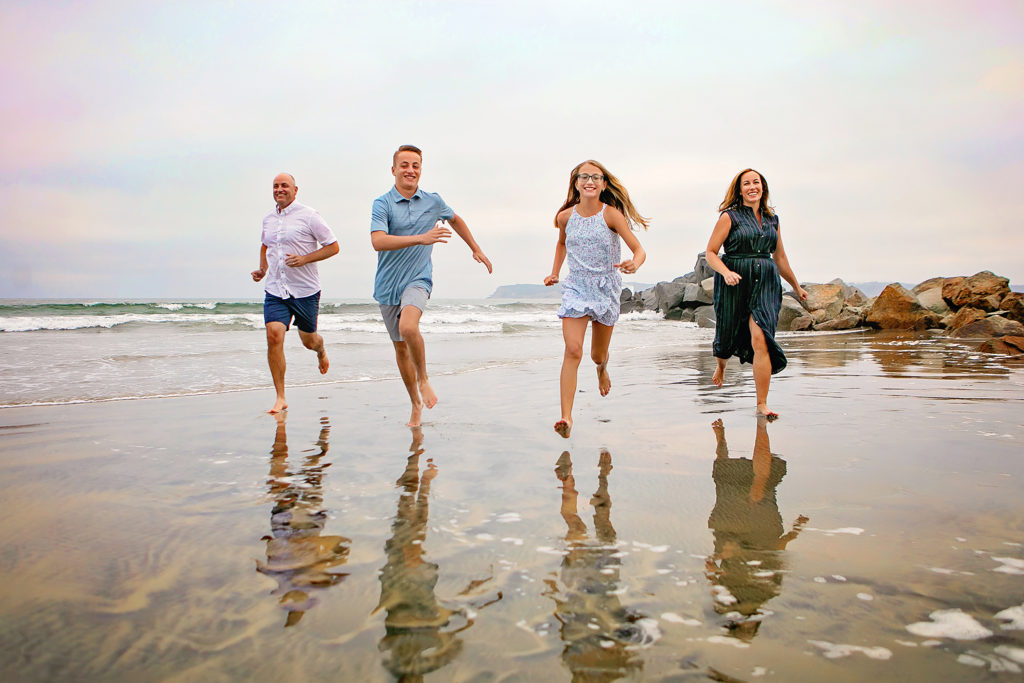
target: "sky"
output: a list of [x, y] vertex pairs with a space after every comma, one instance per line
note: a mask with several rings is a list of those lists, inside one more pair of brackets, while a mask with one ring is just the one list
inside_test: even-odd
[[369, 298], [376, 264], [368, 233], [372, 200], [392, 187], [391, 154], [400, 143], [424, 149], [421, 188], [439, 193], [467, 223], [495, 268], [489, 276], [458, 238], [434, 248], [434, 298], [487, 297], [499, 284], [538, 283], [550, 272], [557, 233], [551, 223], [568, 190], [570, 169], [585, 159], [598, 159], [624, 183], [651, 229], [638, 235], [649, 257], [634, 279], [651, 283], [688, 273], [706, 245], [725, 191], [736, 171], [753, 166], [767, 178], [789, 260], [800, 281], [916, 281], [988, 270], [1024, 284], [1024, 4], [1017, 0], [950, 0], [577, 2], [464, 0], [353, 2], [59, 2], [7, 0], [0, 7], [0, 183], [6, 202], [0, 214], [0, 298], [259, 298], [263, 288], [248, 276], [258, 265], [261, 218], [272, 210], [271, 183], [278, 171], [295, 175], [299, 201], [317, 209], [337, 235], [342, 252], [320, 265], [324, 298]]

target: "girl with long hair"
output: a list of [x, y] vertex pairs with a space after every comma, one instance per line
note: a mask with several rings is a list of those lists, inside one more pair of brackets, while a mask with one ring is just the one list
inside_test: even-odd
[[[569, 272], [562, 286], [562, 304], [557, 314], [561, 318], [565, 348], [560, 378], [561, 419], [554, 425], [555, 432], [568, 439], [572, 428], [572, 408], [577, 385], [577, 377], [588, 322], [592, 323], [591, 357], [597, 367], [600, 396], [606, 396], [612, 387], [607, 367], [612, 330], [619, 315], [622, 284], [620, 273], [633, 274], [645, 262], [646, 254], [633, 232], [633, 226], [648, 227], [648, 220], [639, 214], [621, 182], [597, 161], [587, 160], [572, 169], [566, 200], [555, 216], [554, 222], [559, 231], [551, 274], [543, 280], [548, 287], [559, 282], [559, 274], [564, 261], [569, 259]], [[632, 258], [620, 261], [620, 238], [632, 252]]]
[[[769, 190], [766, 180], [758, 171], [747, 168], [734, 177], [719, 208], [720, 214], [705, 252], [707, 262], [715, 272], [713, 301], [716, 318], [716, 332], [713, 350], [718, 365], [711, 381], [720, 388], [723, 384], [727, 358], [736, 355], [744, 363], [752, 363], [756, 392], [757, 414], [772, 420], [779, 416], [766, 406], [771, 375], [780, 372], [787, 364], [784, 352], [775, 340], [782, 295], [780, 275], [791, 285], [795, 294], [803, 301], [808, 295], [794, 275], [783, 247], [778, 217], [769, 203]], [[718, 252], [724, 245], [725, 253], [720, 258]]]

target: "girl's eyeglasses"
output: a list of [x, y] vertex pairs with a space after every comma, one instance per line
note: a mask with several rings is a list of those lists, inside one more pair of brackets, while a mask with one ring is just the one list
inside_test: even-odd
[[592, 180], [596, 183], [601, 182], [605, 180], [605, 176], [600, 174], [590, 174], [584, 173], [582, 174], [578, 174], [577, 178], [585, 183]]

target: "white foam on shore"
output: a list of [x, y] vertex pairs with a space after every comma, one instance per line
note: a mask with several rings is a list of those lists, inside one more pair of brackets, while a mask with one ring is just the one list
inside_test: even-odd
[[1006, 630], [1024, 630], [1024, 603], [1023, 605], [1007, 608], [997, 613], [993, 616], [999, 620], [1007, 621], [1008, 623], [1000, 625], [1000, 628]]
[[857, 535], [863, 534], [865, 530], [861, 528], [851, 527], [847, 527], [835, 529], [823, 529], [811, 527], [805, 527], [803, 531], [814, 531], [824, 533], [828, 535], [842, 534]]
[[892, 652], [886, 648], [882, 647], [867, 647], [844, 644], [834, 644], [826, 641], [808, 640], [807, 642], [823, 650], [823, 655], [829, 659], [834, 659], [846, 657], [856, 653], [861, 653], [871, 659], [882, 660], [889, 660], [892, 656]]
[[716, 635], [707, 638], [706, 641], [710, 643], [729, 645], [741, 649], [745, 649], [751, 647], [748, 643], [734, 638]]
[[702, 625], [702, 622], [696, 619], [688, 618], [683, 617], [673, 612], [667, 612], [660, 615], [665, 622], [676, 623], [689, 626], [698, 626]]
[[918, 636], [929, 638], [947, 638], [957, 640], [976, 640], [989, 637], [994, 634], [984, 627], [972, 617], [959, 609], [933, 611], [929, 616], [932, 622], [916, 622], [906, 626], [906, 630]]
[[1015, 575], [1024, 575], [1024, 560], [1015, 558], [999, 557], [992, 557], [993, 560], [1002, 563], [1002, 566], [993, 569], [993, 571], [1003, 573]]

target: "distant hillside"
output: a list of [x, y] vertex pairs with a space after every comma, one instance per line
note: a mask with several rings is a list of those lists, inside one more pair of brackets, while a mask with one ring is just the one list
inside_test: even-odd
[[[513, 284], [500, 286], [487, 298], [514, 299], [549, 299], [558, 300], [561, 296], [561, 285], [547, 287], [541, 284]], [[627, 282], [622, 285], [634, 292], [649, 288], [652, 284]]]

